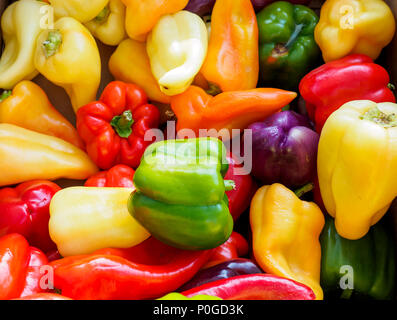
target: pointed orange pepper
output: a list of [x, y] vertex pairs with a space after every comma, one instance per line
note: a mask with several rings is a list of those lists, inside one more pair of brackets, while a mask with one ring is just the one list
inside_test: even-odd
[[211, 32], [207, 57], [201, 70], [201, 72], [209, 83], [216, 86], [222, 91], [232, 91], [252, 89], [256, 87], [258, 79], [259, 71], [258, 34], [258, 29], [256, 17], [254, 9], [250, 0], [217, 0], [214, 7], [211, 19]]
[[80, 148], [84, 148], [82, 141], [73, 125], [60, 113], [54, 107], [49, 100], [45, 92], [36, 84], [30, 81], [22, 81], [16, 85], [12, 91], [5, 91], [0, 99], [0, 123], [7, 123], [16, 125], [33, 131], [60, 138]]
[[267, 88], [259, 88], [250, 90], [229, 92], [224, 92], [214, 97], [206, 93], [202, 88], [195, 86], [190, 86], [185, 92], [179, 95], [175, 96], [171, 99], [171, 107], [177, 118], [177, 131], [184, 129], [189, 129], [193, 130], [196, 136], [200, 136], [200, 129], [208, 130], [213, 129], [217, 130], [216, 137], [221, 136], [225, 139], [233, 137], [239, 133], [231, 129], [237, 129], [242, 130], [252, 123], [263, 120], [272, 114], [278, 112], [285, 106], [289, 104], [297, 95], [296, 93], [279, 89]]

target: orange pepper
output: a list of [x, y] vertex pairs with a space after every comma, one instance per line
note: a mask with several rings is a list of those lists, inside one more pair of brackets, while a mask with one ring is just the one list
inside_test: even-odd
[[122, 0], [122, 1], [126, 7], [126, 23], [125, 25], [128, 36], [132, 39], [144, 42], [148, 34], [153, 28], [161, 17], [164, 15], [175, 13], [185, 8], [189, 0], [144, 0], [146, 1], [138, 0]]
[[211, 32], [207, 57], [201, 70], [201, 72], [208, 82], [219, 87], [223, 91], [232, 91], [253, 89], [257, 86], [259, 71], [258, 34], [258, 29], [256, 17], [254, 9], [250, 0], [217, 0], [214, 7], [211, 19]]
[[22, 81], [13, 88], [12, 92], [6, 92], [6, 98], [0, 101], [0, 123], [7, 123], [16, 125], [20, 127], [62, 139], [80, 148], [84, 148], [82, 141], [73, 125], [56, 110], [49, 100], [45, 92], [36, 84], [30, 81]]
[[205, 92], [202, 88], [195, 86], [190, 86], [185, 92], [171, 98], [171, 107], [177, 118], [177, 131], [184, 129], [189, 129], [193, 130], [197, 137], [200, 135], [200, 129], [204, 129], [208, 130], [213, 129], [217, 130], [216, 137], [220, 136], [226, 140], [235, 136], [239, 133], [231, 129], [238, 129], [243, 130], [252, 123], [263, 120], [270, 115], [279, 111], [293, 100], [297, 95], [296, 93], [279, 89], [267, 88], [261, 88], [243, 91], [225, 92], [213, 97]]

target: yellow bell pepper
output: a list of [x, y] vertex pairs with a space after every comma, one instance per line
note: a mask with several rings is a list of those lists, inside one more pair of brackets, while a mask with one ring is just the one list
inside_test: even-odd
[[1, 26], [5, 47], [0, 60], [0, 88], [7, 89], [11, 89], [19, 82], [24, 79], [29, 80], [36, 76], [38, 73], [34, 65], [34, 53], [36, 44], [36, 40], [39, 34], [42, 30], [40, 26], [40, 22], [43, 15], [42, 8], [49, 5], [35, 0], [21, 0], [13, 3], [4, 11], [1, 20]]
[[144, 89], [150, 100], [160, 102], [166, 104], [170, 104], [171, 98], [162, 92], [157, 82], [152, 73], [149, 58], [146, 49], [146, 43], [140, 42], [131, 39], [123, 40], [109, 59], [109, 70], [115, 79], [129, 83], [134, 83]]
[[185, 91], [193, 81], [195, 77], [199, 72], [207, 54], [208, 42], [207, 28], [203, 20], [197, 15], [188, 11], [181, 11], [172, 15], [163, 16], [158, 22], [149, 35], [147, 41], [147, 52], [149, 56], [152, 72], [159, 84], [161, 91], [170, 96], [176, 95]]
[[52, 239], [57, 245], [59, 251], [62, 256], [68, 256], [82, 254], [88, 254], [99, 249], [112, 247], [119, 248], [126, 248], [134, 246], [147, 239], [151, 235], [128, 213], [127, 203], [130, 195], [133, 189], [123, 188], [70, 187], [57, 192], [51, 201], [50, 210], [49, 232]]
[[321, 194], [325, 206], [329, 214], [335, 218], [335, 224], [337, 231], [342, 237], [353, 240], [363, 237], [369, 230], [370, 226], [376, 224], [386, 212], [397, 195], [397, 104], [389, 103], [383, 103], [377, 104], [371, 101], [364, 100], [348, 102], [330, 116], [326, 122], [321, 134], [318, 153], [318, 174]]
[[264, 186], [257, 191], [252, 200], [250, 211], [250, 221], [252, 233], [253, 253], [257, 262], [265, 272], [291, 279], [309, 286], [319, 300], [323, 299], [323, 292], [320, 285], [321, 249], [319, 237], [325, 222], [322, 212], [315, 203], [302, 201], [290, 190], [280, 184], [274, 184], [270, 186]]
[[54, 30], [45, 30], [38, 36], [35, 57], [35, 65], [38, 71], [42, 74], [50, 81], [64, 88], [70, 97], [73, 108], [76, 112], [82, 106], [95, 100], [101, 77], [101, 62], [99, 52], [95, 40], [91, 34], [83, 25], [73, 18], [67, 17], [55, 21]]
[[88, 0], [90, 1], [82, 0], [48, 0], [54, 9], [55, 16], [58, 18], [63, 17], [72, 17], [79, 21], [83, 23], [87, 22], [95, 18], [104, 8], [108, 4], [109, 0]]
[[128, 36], [132, 39], [145, 42], [148, 34], [152, 29], [160, 18], [164, 15], [175, 13], [185, 8], [189, 0], [122, 0], [126, 7], [126, 29]]
[[339, 59], [351, 54], [364, 54], [370, 56], [374, 61], [380, 54], [382, 49], [392, 41], [395, 30], [395, 20], [392, 12], [388, 5], [382, 0], [327, 0], [321, 8], [320, 19], [315, 29], [315, 39], [322, 51], [325, 62]]
[[0, 179], [0, 186], [10, 185], [20, 183], [25, 181], [38, 179], [53, 180], [64, 178], [84, 180], [96, 173], [98, 169], [85, 152], [73, 145], [61, 139], [29, 130], [10, 124], [3, 124], [0, 124], [0, 166], [1, 170]]
[[86, 23], [85, 25], [95, 37], [105, 44], [112, 46], [116, 46], [126, 37], [125, 26], [125, 7], [121, 1], [122, 0], [110, 0], [108, 5], [92, 20]]

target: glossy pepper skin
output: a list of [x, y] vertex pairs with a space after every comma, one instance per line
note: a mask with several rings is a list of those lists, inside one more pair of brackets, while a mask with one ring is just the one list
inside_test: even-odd
[[256, 88], [259, 72], [258, 43], [258, 27], [254, 9], [250, 0], [217, 0], [211, 15], [211, 32], [208, 49], [208, 53], [203, 66], [201, 72], [205, 79], [212, 85], [224, 92], [231, 91], [247, 90]]
[[311, 202], [302, 201], [290, 190], [280, 184], [274, 184], [270, 186], [264, 186], [257, 191], [251, 203], [250, 214], [250, 219], [253, 241], [253, 252], [256, 261], [265, 272], [297, 281], [312, 288], [318, 300], [324, 299], [320, 283], [321, 246], [318, 238], [324, 225], [324, 217], [317, 205]]
[[41, 11], [44, 7], [49, 8], [45, 3], [33, 0], [21, 0], [15, 2], [8, 6], [2, 15], [1, 21], [2, 37], [5, 43], [5, 47], [0, 59], [0, 88], [7, 89], [11, 89], [19, 82], [25, 79], [29, 80], [35, 77], [38, 73], [34, 65], [34, 54], [36, 43], [36, 39], [41, 31], [40, 22], [43, 14]]
[[389, 87], [390, 78], [387, 71], [379, 65], [374, 63], [370, 57], [364, 55], [354, 54], [338, 60], [327, 63], [308, 73], [302, 80], [299, 87], [299, 90], [306, 104], [306, 108], [310, 117], [315, 123], [317, 132], [320, 133], [324, 124], [330, 115], [344, 104], [353, 100], [371, 100], [375, 102], [396, 102], [393, 91]]
[[[272, 3], [278, 1], [276, 0], [251, 0], [256, 11], [258, 11], [262, 9]], [[311, 0], [286, 0], [289, 2], [293, 4], [307, 5], [309, 4]]]
[[7, 123], [12, 124], [34, 131], [48, 135], [54, 136], [69, 142], [79, 148], [83, 148], [82, 141], [73, 125], [52, 105], [44, 91], [36, 84], [30, 81], [22, 81], [13, 88], [12, 92], [6, 92], [6, 98], [0, 100], [0, 123]]
[[342, 237], [352, 240], [361, 239], [369, 230], [370, 226], [376, 224], [386, 212], [397, 195], [397, 180], [395, 179], [397, 172], [397, 105], [393, 103], [377, 103], [367, 100], [348, 102], [330, 116], [327, 121], [321, 134], [318, 152], [318, 173], [321, 195], [328, 213], [335, 218], [335, 225], [338, 232]]
[[228, 279], [236, 276], [248, 274], [259, 274], [263, 272], [252, 261], [247, 259], [240, 258], [238, 259], [228, 260], [226, 261], [206, 269], [201, 270], [195, 275], [196, 276], [177, 290], [180, 291], [184, 291], [215, 281], [222, 279]]
[[[150, 61], [146, 49], [146, 43], [144, 43], [130, 39], [127, 39], [122, 41], [109, 59], [109, 69], [114, 78], [117, 80], [123, 81], [127, 83], [133, 83], [141, 87], [146, 93], [150, 100], [168, 104], [170, 103], [171, 97], [162, 92], [158, 83], [154, 77], [151, 70]], [[134, 72], [129, 71], [134, 69]]]
[[184, 296], [189, 297], [199, 295], [206, 295], [215, 296], [225, 300], [314, 300], [315, 296], [312, 290], [305, 285], [294, 281], [270, 274], [251, 274], [247, 275], [241, 275], [226, 279], [217, 280], [189, 290], [181, 292]]
[[[337, 232], [332, 218], [327, 218], [325, 226], [320, 238], [322, 250], [321, 284], [324, 290], [326, 297], [335, 298], [339, 297], [344, 299], [353, 298], [371, 298], [380, 300], [391, 299], [393, 298], [395, 283], [395, 248], [393, 238], [386, 226], [381, 222], [372, 227], [367, 235], [359, 240], [348, 240], [341, 237]], [[351, 266], [353, 272], [353, 289], [346, 288], [344, 291], [340, 287], [340, 282], [346, 271], [341, 272], [343, 266]], [[342, 283], [347, 284], [342, 279]]]
[[174, 14], [162, 16], [150, 33], [147, 39], [147, 51], [150, 61], [152, 72], [158, 83], [162, 92], [171, 96], [179, 94], [185, 91], [190, 85], [200, 70], [206, 57], [208, 44], [208, 38], [206, 26], [204, 22], [199, 16], [188, 11], [183, 10]]
[[27, 296], [46, 291], [40, 288], [40, 281], [43, 276], [39, 268], [47, 264], [47, 259], [44, 253], [38, 249], [29, 246], [29, 244], [23, 236], [19, 234], [13, 233], [4, 236], [0, 238], [0, 268], [2, 272], [0, 274], [0, 300], [7, 300]]
[[367, 55], [373, 59], [377, 59], [383, 48], [391, 42], [395, 33], [395, 18], [389, 6], [383, 0], [327, 0], [321, 7], [320, 19], [318, 24], [315, 29], [315, 40], [321, 49], [325, 63], [326, 62], [339, 59], [351, 54], [363, 54]]
[[262, 122], [252, 124], [247, 128], [252, 130], [252, 175], [265, 184], [272, 184], [277, 182], [290, 187], [299, 187], [314, 180], [316, 174], [317, 152], [319, 139], [319, 135], [311, 129], [311, 126], [307, 118], [292, 111], [282, 111], [267, 118]]
[[25, 182], [19, 185], [15, 188], [6, 188], [0, 189], [0, 236], [11, 233], [17, 233], [23, 235], [29, 242], [33, 246], [37, 247], [46, 252], [56, 248], [54, 243], [50, 238], [48, 229], [49, 213], [49, 208], [50, 202], [55, 193], [62, 189], [58, 185], [52, 182], [43, 180], [36, 180]]
[[117, 165], [106, 171], [102, 171], [91, 177], [85, 182], [84, 186], [89, 187], [122, 187], [134, 189], [136, 188], [133, 184], [133, 177], [135, 173], [135, 170], [125, 165]]
[[214, 0], [189, 0], [188, 4], [187, 5], [184, 9], [194, 13], [200, 16], [204, 16], [210, 13], [211, 12], [216, 1]]
[[258, 13], [257, 17], [259, 33], [259, 48], [260, 74], [261, 84], [266, 87], [274, 87], [292, 90], [296, 90], [302, 77], [315, 67], [320, 58], [320, 51], [314, 39], [314, 29], [319, 19], [315, 12], [306, 6], [298, 5], [294, 5], [285, 1], [278, 1], [267, 6]]
[[93, 19], [98, 16], [98, 15], [109, 2], [109, 0], [90, 0], [88, 5], [86, 1], [82, 0], [48, 0], [54, 9], [54, 11], [56, 18], [65, 17], [72, 17], [79, 21], [83, 23], [87, 22]]
[[150, 246], [146, 246], [145, 255], [153, 261], [158, 256], [161, 260], [149, 262], [136, 253], [132, 257], [132, 261], [114, 254], [113, 249], [111, 254], [93, 254], [86, 256], [78, 256], [66, 258], [52, 262], [51, 265], [55, 268], [54, 275], [54, 285], [61, 290], [63, 295], [75, 299], [92, 300], [124, 300], [155, 299], [175, 290], [193, 277], [210, 256], [211, 251], [189, 251], [177, 250], [163, 245], [164, 251], [150, 250]]
[[117, 81], [113, 81], [108, 84], [102, 93], [99, 101], [95, 101], [88, 104], [79, 109], [77, 113], [77, 128], [79, 133], [86, 145], [88, 154], [101, 169], [109, 169], [113, 166], [119, 164], [124, 164], [134, 168], [138, 167], [142, 156], [146, 148], [153, 141], [145, 141], [145, 133], [149, 130], [158, 126], [160, 115], [158, 109], [154, 106], [148, 103], [146, 94], [141, 88], [135, 85]]
[[213, 138], [196, 138], [198, 139], [170, 140], [155, 143], [148, 147], [134, 176], [134, 181], [137, 191], [131, 195], [128, 204], [129, 211], [153, 236], [169, 245], [182, 249], [193, 250], [212, 249], [222, 244], [230, 237], [233, 227], [233, 220], [228, 208], [227, 197], [224, 192], [232, 186], [232, 182], [223, 179], [229, 165], [225, 159], [226, 149], [221, 140]]
[[0, 177], [0, 186], [10, 185], [37, 179], [53, 180], [64, 178], [80, 180], [84, 180], [96, 173], [98, 169], [85, 152], [71, 144], [58, 138], [46, 135], [22, 128], [14, 125], [2, 123], [0, 126], [0, 166], [2, 170]]
[[187, 4], [189, 0], [147, 0], [143, 1], [139, 0], [122, 0], [122, 1], [126, 7], [126, 21], [125, 25], [128, 36], [132, 39], [143, 42], [146, 41], [147, 36], [161, 17], [168, 14], [172, 14], [182, 10]]
[[147, 239], [150, 235], [129, 213], [127, 209], [127, 203], [130, 193], [134, 190], [127, 188], [112, 188], [108, 187], [104, 188], [94, 187], [70, 187], [59, 191], [53, 198], [50, 205], [50, 213], [49, 228], [50, 236], [57, 245], [60, 254], [65, 257], [73, 255], [88, 254], [99, 249], [111, 247], [127, 248], [138, 244]]
[[196, 136], [200, 136], [200, 129], [204, 130], [204, 133], [211, 135], [210, 129], [216, 129], [215, 137], [221, 136], [225, 141], [233, 138], [240, 134], [240, 132], [232, 129], [238, 129], [242, 130], [248, 127], [252, 123], [263, 120], [270, 115], [279, 111], [296, 97], [296, 93], [272, 88], [261, 88], [243, 91], [225, 92], [213, 97], [199, 87], [194, 86], [190, 86], [185, 92], [172, 98], [171, 106], [177, 118], [177, 131], [184, 129], [188, 129], [193, 130]]
[[93, 35], [103, 43], [107, 45], [114, 46], [118, 45], [126, 36], [125, 27], [125, 7], [121, 0], [110, 0], [108, 3], [96, 17], [84, 24], [90, 31]]
[[54, 30], [44, 29], [37, 38], [34, 62], [37, 70], [50, 81], [59, 86], [63, 87], [69, 96], [75, 113], [82, 106], [90, 102], [95, 100], [101, 77], [101, 61], [97, 45], [93, 37], [86, 27], [72, 17], [66, 17], [58, 19], [54, 24]]

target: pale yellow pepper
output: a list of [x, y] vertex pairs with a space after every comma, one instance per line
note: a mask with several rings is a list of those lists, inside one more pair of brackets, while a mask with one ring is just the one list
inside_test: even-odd
[[103, 43], [111, 46], [115, 46], [119, 44], [126, 36], [125, 27], [125, 7], [121, 1], [122, 0], [110, 0], [107, 6], [92, 20], [86, 23], [85, 26], [90, 30], [93, 35]]
[[320, 19], [315, 29], [315, 39], [322, 52], [325, 62], [339, 59], [351, 54], [364, 54], [369, 56], [375, 60], [380, 54], [383, 48], [391, 42], [396, 29], [394, 16], [388, 5], [382, 0], [327, 0], [321, 7]]
[[23, 80], [29, 80], [36, 76], [38, 73], [34, 65], [34, 55], [37, 37], [42, 30], [40, 24], [44, 22], [42, 19], [45, 12], [48, 11], [49, 5], [35, 0], [21, 0], [13, 3], [7, 7], [2, 16], [1, 21], [1, 28], [5, 47], [0, 60], [0, 88], [7, 89], [11, 89], [19, 82]]
[[315, 294], [317, 300], [323, 299], [323, 293], [320, 283], [321, 257], [321, 248], [319, 237], [325, 222], [324, 215], [315, 203], [300, 200], [291, 190], [280, 184], [274, 184], [270, 186], [264, 186], [257, 191], [252, 200], [250, 210], [250, 221], [252, 233], [253, 253], [258, 264], [265, 272], [297, 281], [310, 287]]
[[342, 237], [353, 240], [361, 238], [368, 232], [370, 227], [378, 222], [386, 212], [397, 195], [397, 104], [389, 103], [383, 103], [377, 104], [371, 101], [352, 101], [344, 105], [330, 116], [326, 122], [321, 134], [318, 153], [318, 173], [321, 195], [325, 206], [329, 214], [335, 218], [335, 224], [337, 231]]
[[126, 39], [121, 42], [109, 60], [109, 69], [111, 73], [116, 79], [124, 82], [137, 84], [139, 86], [144, 89], [150, 100], [160, 102], [166, 104], [170, 104], [171, 98], [162, 92], [156, 80], [153, 75], [151, 70], [149, 58], [146, 51], [146, 43], [137, 41], [130, 39]]
[[73, 18], [67, 17], [55, 21], [54, 30], [45, 30], [38, 36], [35, 57], [35, 65], [38, 71], [42, 74], [50, 81], [57, 85], [63, 87], [69, 96], [74, 110], [76, 111], [82, 106], [95, 100], [101, 77], [101, 61], [97, 45], [91, 33], [79, 22]]
[[41, 179], [50, 180], [54, 180], [62, 178], [84, 180], [90, 177], [99, 170], [86, 153], [79, 148], [61, 139], [51, 136], [39, 133], [10, 124], [4, 123], [0, 125], [0, 166], [1, 170], [0, 179], [0, 186], [11, 185], [30, 180]]
[[208, 45], [208, 37], [206, 25], [202, 19], [197, 15], [188, 11], [181, 11], [171, 15], [162, 16], [149, 35], [147, 41], [147, 52], [149, 56], [152, 72], [159, 84], [161, 91], [170, 96], [176, 95], [182, 93], [189, 87], [200, 70], [206, 57]]
[[112, 247], [117, 248], [126, 248], [134, 246], [147, 239], [151, 235], [128, 213], [127, 203], [130, 195], [133, 189], [123, 188], [70, 187], [57, 192], [51, 201], [50, 210], [49, 232], [52, 239], [57, 245], [59, 251], [62, 256], [67, 256], [92, 253], [94, 251], [99, 249]]
[[83, 23], [87, 22], [95, 18], [102, 11], [104, 7], [108, 4], [109, 0], [54, 0], [48, 0], [54, 9], [55, 15], [57, 18], [64, 17], [72, 17], [79, 21]]

